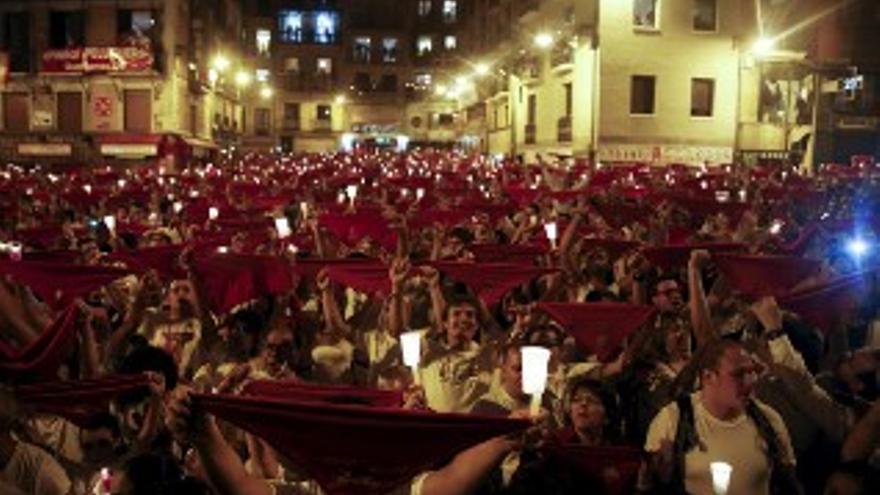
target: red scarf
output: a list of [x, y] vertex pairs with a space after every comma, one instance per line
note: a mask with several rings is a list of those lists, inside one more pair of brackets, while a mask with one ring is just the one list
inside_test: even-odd
[[195, 394], [194, 398], [197, 406], [261, 438], [310, 475], [331, 495], [365, 494], [383, 494], [410, 481], [413, 476], [449, 459], [460, 451], [487, 439], [528, 428], [529, 421], [454, 414], [442, 414], [420, 411], [318, 403], [308, 403], [258, 397]]
[[517, 287], [525, 284], [538, 277], [555, 272], [557, 270], [534, 267], [522, 264], [504, 263], [476, 263], [454, 262], [434, 262], [430, 264], [448, 276], [468, 286], [489, 306], [499, 302], [505, 294]]
[[5, 344], [0, 346], [0, 374], [17, 378], [36, 375], [41, 378], [52, 378], [55, 374], [70, 347], [73, 343], [77, 330], [78, 308], [74, 305], [70, 305], [56, 318], [54, 322], [33, 341], [19, 349], [14, 349]]
[[872, 270], [845, 275], [819, 286], [805, 289], [784, 296], [779, 299], [780, 306], [797, 314], [805, 321], [828, 334], [834, 331], [836, 324], [842, 321], [854, 309], [857, 298], [865, 296], [867, 288], [866, 277], [875, 275], [877, 268]]
[[315, 402], [333, 404], [345, 404], [387, 408], [401, 407], [403, 400], [402, 392], [398, 390], [382, 390], [340, 385], [321, 385], [306, 383], [295, 380], [256, 380], [245, 385], [243, 394], [301, 402]]
[[650, 306], [621, 303], [556, 303], [540, 302], [537, 307], [544, 311], [562, 326], [575, 340], [582, 349], [595, 354], [603, 361], [609, 361], [624, 339], [645, 323], [653, 316], [655, 309]]
[[822, 264], [821, 260], [816, 260], [784, 256], [733, 254], [717, 254], [712, 258], [716, 265], [736, 290], [746, 295], [755, 297], [770, 296], [777, 297], [787, 293], [793, 287], [806, 278], [818, 271]]
[[120, 394], [137, 389], [146, 389], [149, 381], [144, 374], [137, 375], [114, 375], [91, 380], [64, 381], [48, 382], [16, 387], [15, 392], [16, 400], [34, 412], [51, 414], [63, 417], [80, 426], [94, 414], [107, 411], [111, 401]]
[[0, 273], [11, 276], [14, 280], [21, 284], [29, 287], [47, 303], [56, 308], [61, 308], [78, 297], [83, 297], [108, 284], [131, 273], [131, 270], [99, 265], [75, 265], [63, 262], [17, 261], [5, 261], [0, 261]]

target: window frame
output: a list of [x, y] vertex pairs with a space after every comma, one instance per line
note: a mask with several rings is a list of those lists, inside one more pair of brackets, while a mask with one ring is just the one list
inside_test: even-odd
[[[690, 92], [691, 92], [690, 103], [690, 108], [689, 112], [692, 119], [702, 119], [700, 120], [712, 119], [715, 117], [714, 108], [715, 110], [715, 105], [716, 82], [715, 78], [703, 77], [691, 77]], [[694, 113], [695, 109], [694, 99], [695, 93], [694, 93], [697, 83], [706, 83], [707, 81], [710, 85], [709, 98], [709, 111], [708, 115], [699, 115]]]
[[662, 8], [663, 0], [648, 0], [654, 2], [654, 25], [652, 26], [642, 25], [636, 24], [635, 17], [635, 9], [636, 3], [640, 0], [632, 0], [630, 13], [631, 17], [631, 22], [633, 30], [638, 32], [653, 33], [657, 33], [661, 31], [662, 27], [661, 23], [662, 17]]
[[700, 2], [706, 0], [693, 0], [694, 7], [692, 12], [691, 27], [692, 32], [699, 34], [717, 34], [720, 30], [720, 12], [718, 0], [710, 0], [714, 2], [714, 14], [713, 29], [709, 30], [701, 29], [697, 29], [696, 25], [696, 20], [697, 4]]
[[[657, 91], [657, 76], [650, 74], [634, 74], [630, 76], [630, 91], [629, 114], [632, 117], [652, 117], [656, 115], [657, 111], [656, 105], [657, 103], [656, 95]], [[652, 80], [651, 109], [650, 113], [639, 112], [635, 111], [634, 104], [636, 100], [635, 96], [636, 80], [639, 79]]]

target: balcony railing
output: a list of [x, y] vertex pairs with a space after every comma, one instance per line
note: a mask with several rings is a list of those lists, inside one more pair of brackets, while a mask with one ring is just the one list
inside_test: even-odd
[[525, 127], [524, 136], [525, 144], [536, 144], [536, 124], [526, 124]]
[[282, 122], [282, 126], [283, 130], [288, 131], [296, 131], [300, 130], [300, 119], [298, 118], [285, 117]]
[[568, 142], [572, 142], [572, 124], [570, 116], [563, 116], [558, 120], [557, 125], [557, 141], [561, 143]]
[[312, 122], [312, 126], [313, 130], [322, 132], [326, 132], [332, 130], [332, 124], [331, 120], [327, 119], [314, 119]]

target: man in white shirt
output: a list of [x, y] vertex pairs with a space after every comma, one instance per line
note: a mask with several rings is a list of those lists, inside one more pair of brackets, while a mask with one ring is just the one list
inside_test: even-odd
[[[798, 493], [800, 488], [793, 476], [786, 476], [794, 471], [795, 458], [787, 430], [778, 413], [768, 406], [752, 398], [752, 389], [757, 376], [757, 367], [740, 343], [727, 340], [712, 341], [697, 357], [700, 370], [700, 390], [690, 396], [664, 407], [653, 420], [648, 432], [645, 449], [652, 454], [651, 473], [655, 484], [669, 485], [675, 490], [691, 493], [713, 493], [713, 482], [710, 466], [712, 462], [725, 462], [733, 468], [726, 494], [769, 494], [771, 485], [771, 476], [779, 475], [777, 479], [791, 481], [788, 493]], [[684, 435], [689, 435], [692, 441], [682, 441]], [[690, 420], [679, 421], [683, 417]]]

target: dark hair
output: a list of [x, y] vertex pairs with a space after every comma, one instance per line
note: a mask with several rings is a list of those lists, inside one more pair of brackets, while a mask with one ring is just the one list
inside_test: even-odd
[[599, 399], [605, 411], [606, 424], [603, 430], [603, 436], [606, 441], [610, 440], [612, 441], [620, 437], [619, 424], [617, 420], [618, 414], [617, 402], [614, 395], [602, 381], [592, 378], [584, 376], [573, 380], [567, 387], [564, 406], [564, 419], [565, 423], [570, 425], [570, 419], [571, 401], [575, 393], [579, 390], [583, 389], [588, 391]]
[[476, 298], [466, 293], [455, 293], [447, 298], [447, 303], [444, 308], [443, 317], [444, 322], [449, 316], [450, 308], [468, 305], [472, 307], [477, 313], [479, 319], [479, 313], [480, 305]]
[[130, 484], [134, 495], [162, 495], [205, 494], [210, 493], [207, 487], [202, 483], [194, 479], [185, 477], [178, 463], [172, 457], [151, 453], [145, 453], [132, 458], [125, 463], [124, 470], [126, 477]]
[[96, 430], [104, 428], [110, 430], [115, 438], [120, 435], [120, 428], [117, 418], [108, 412], [100, 412], [91, 415], [84, 420], [80, 425], [83, 430]]
[[[162, 349], [152, 346], [134, 348], [122, 361], [117, 371], [121, 374], [138, 374], [147, 371], [157, 372], [164, 376], [166, 390], [171, 390], [176, 387], [178, 380], [178, 369], [173, 357]], [[137, 403], [144, 399], [150, 392], [138, 389], [121, 394], [117, 398], [117, 402], [122, 405]]]

